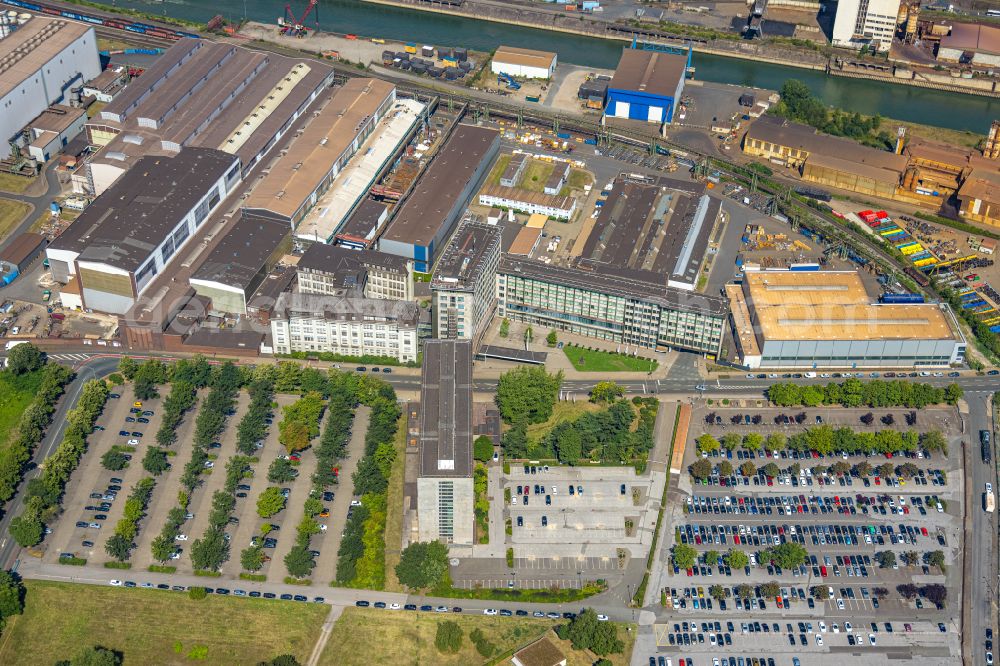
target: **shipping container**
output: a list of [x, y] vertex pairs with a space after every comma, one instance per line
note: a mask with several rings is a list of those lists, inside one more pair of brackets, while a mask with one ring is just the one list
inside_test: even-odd
[[880, 296], [879, 300], [881, 303], [892, 304], [911, 304], [924, 303], [925, 301], [924, 296], [920, 294], [908, 293], [885, 293]]
[[539, 96], [526, 96], [526, 101], [535, 103], [539, 102], [540, 98]]
[[417, 49], [416, 45], [413, 41], [405, 44], [404, 48], [405, 52], [412, 54], [417, 54]]
[[588, 138], [583, 141], [587, 145], [597, 145], [597, 141], [596, 138]]

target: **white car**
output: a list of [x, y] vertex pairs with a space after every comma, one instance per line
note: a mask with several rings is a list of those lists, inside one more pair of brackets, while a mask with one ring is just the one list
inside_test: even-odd
[[820, 632], [825, 633], [827, 630], [827, 626], [826, 626], [825, 622], [821, 621], [820, 620], [819, 625]]
[[115, 579], [109, 581], [109, 585], [119, 587], [123, 586], [123, 581]]
[[127, 440], [127, 444], [128, 446], [137, 447], [139, 444], [139, 440], [134, 438], [132, 439]]
[[183, 534], [179, 534], [175, 536], [175, 541], [186, 541], [190, 538], [187, 535]]
[[498, 615], [498, 613], [497, 609], [488, 608], [483, 611], [483, 614], [489, 616], [493, 616]]
[[602, 614], [598, 614], [597, 619], [600, 621], [608, 621], [609, 619], [610, 618], [606, 615]]
[[399, 603], [397, 603], [393, 602], [388, 605], [388, 609], [391, 610], [400, 610], [401, 607]]
[[214, 462], [212, 461], [207, 461], [204, 463], [204, 467], [209, 469], [214, 468]]
[[868, 637], [870, 644], [870, 645], [875, 646], [876, 644], [876, 638], [874, 634], [873, 633], [869, 633]]
[[354, 507], [361, 506], [361, 502], [358, 500], [353, 500], [350, 502], [350, 506]]
[[169, 559], [174, 560], [179, 560], [181, 556], [182, 552], [183, 551], [177, 550], [179, 551], [176, 551], [170, 555]]
[[327, 531], [328, 527], [328, 526], [324, 524], [320, 524], [319, 527], [320, 531], [323, 532]]
[[992, 493], [993, 491], [992, 484], [988, 482], [985, 485], [986, 493]]
[[823, 647], [823, 639], [821, 634], [815, 634], [815, 644], [820, 647]]
[[844, 626], [845, 632], [850, 633], [853, 629], [851, 622], [847, 621], [845, 621]]
[[838, 623], [832, 623], [832, 629], [833, 633], [838, 634], [840, 633], [840, 627]]

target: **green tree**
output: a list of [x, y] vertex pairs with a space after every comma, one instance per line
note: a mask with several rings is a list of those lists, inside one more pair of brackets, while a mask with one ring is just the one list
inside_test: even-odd
[[889, 569], [895, 566], [897, 562], [895, 552], [887, 550], [878, 552], [874, 555], [881, 568]]
[[176, 549], [174, 542], [165, 535], [160, 533], [151, 543], [151, 551], [154, 559], [162, 563], [167, 561]]
[[264, 554], [261, 546], [249, 546], [241, 552], [241, 565], [244, 570], [252, 572], [256, 572], [262, 568], [264, 563]]
[[283, 560], [289, 575], [298, 578], [303, 578], [309, 575], [315, 566], [315, 561], [312, 555], [306, 548], [299, 544], [295, 544]]
[[597, 627], [595, 628], [589, 649], [596, 654], [600, 656], [616, 653], [620, 653], [624, 651], [624, 643], [618, 638], [616, 626], [610, 622], [606, 621], [604, 622], [598, 622]]
[[98, 646], [84, 648], [79, 651], [70, 662], [61, 662], [73, 666], [121, 666], [124, 657], [119, 653], [110, 649]]
[[737, 433], [733, 432], [728, 432], [722, 437], [721, 442], [722, 447], [730, 451], [735, 450], [740, 447], [742, 440], [741, 436]]
[[[779, 452], [783, 450], [787, 447], [787, 439], [785, 435], [779, 432], [773, 432], [767, 436], [765, 445], [768, 451], [773, 452]], [[753, 435], [757, 433], [749, 433]]]
[[157, 447], [149, 447], [144, 457], [142, 463], [144, 469], [151, 474], [158, 476], [167, 470], [169, 467], [168, 457], [166, 451]]
[[768, 552], [770, 559], [776, 564], [783, 569], [789, 569], [802, 565], [806, 560], [808, 553], [802, 545], [791, 542], [787, 542], [771, 548]]
[[492, 457], [493, 451], [493, 441], [488, 435], [481, 435], [475, 439], [473, 447], [474, 453], [474, 458], [479, 461], [485, 463], [489, 461]]
[[120, 562], [127, 561], [132, 545], [131, 540], [120, 534], [114, 534], [106, 541], [105, 549], [108, 555]]
[[725, 599], [727, 595], [724, 587], [720, 585], [712, 585], [709, 589], [709, 595], [713, 598], [717, 600], [721, 600]]
[[770, 581], [764, 583], [759, 586], [758, 590], [761, 596], [765, 598], [776, 598], [780, 593], [780, 584], [776, 581]]
[[749, 565], [749, 558], [743, 551], [735, 549], [730, 549], [724, 557], [724, 560], [728, 566], [734, 569], [742, 569]]
[[286, 500], [278, 487], [269, 487], [263, 491], [257, 502], [257, 513], [262, 518], [269, 518], [283, 510], [285, 508]]
[[743, 476], [750, 477], [756, 475], [757, 471], [756, 466], [751, 461], [747, 461], [740, 465], [740, 472]]
[[697, 440], [697, 448], [700, 453], [712, 453], [719, 450], [720, 446], [720, 442], [716, 438], [709, 434], [705, 433], [700, 436]]
[[751, 432], [744, 435], [742, 444], [745, 449], [749, 451], [759, 451], [763, 445], [764, 439], [762, 435], [755, 432]]
[[23, 584], [20, 579], [9, 571], [0, 570], [0, 623], [10, 616], [22, 614], [24, 606], [25, 589]]
[[510, 322], [508, 318], [503, 318], [500, 325], [499, 333], [502, 338], [506, 338], [509, 336], [510, 328]]
[[865, 478], [870, 477], [874, 470], [871, 464], [866, 461], [860, 461], [855, 467], [855, 471], [860, 478]]
[[7, 353], [7, 370], [16, 375], [20, 375], [39, 370], [45, 363], [45, 356], [41, 350], [33, 344], [29, 343], [23, 343], [15, 346]]
[[959, 385], [951, 382], [945, 389], [944, 400], [949, 404], [953, 405], [964, 396], [964, 389]]
[[414, 542], [402, 551], [399, 563], [394, 567], [398, 579], [401, 583], [414, 590], [433, 587], [443, 579], [448, 569], [448, 553], [447, 546], [437, 541], [430, 542]]
[[574, 648], [578, 650], [585, 650], [591, 648], [597, 628], [600, 623], [597, 617], [597, 613], [591, 608], [586, 608], [574, 618], [570, 622], [565, 631], [565, 637], [570, 640]]
[[590, 394], [590, 401], [595, 403], [612, 402], [620, 398], [624, 395], [624, 389], [614, 381], [601, 381], [595, 384]]
[[297, 471], [294, 465], [290, 460], [283, 458], [277, 458], [270, 465], [268, 471], [268, 481], [275, 483], [285, 483], [293, 481], [297, 475]]
[[720, 476], [724, 477], [728, 477], [732, 475], [734, 470], [733, 465], [727, 460], [722, 460], [718, 465], [718, 469]]
[[822, 585], [818, 585], [811, 588], [811, 593], [814, 599], [818, 601], [826, 601], [829, 597], [829, 591], [828, 586]]
[[12, 519], [9, 528], [10, 534], [18, 545], [25, 548], [34, 546], [41, 542], [44, 531], [44, 525], [35, 512], [26, 512]]
[[553, 445], [554, 450], [560, 462], [573, 465], [583, 456], [583, 437], [580, 431], [576, 428], [574, 423], [566, 422], [558, 424], [548, 439]]
[[501, 444], [505, 458], [512, 459], [518, 459], [527, 457], [528, 443], [525, 423], [516, 423], [502, 435]]
[[202, 539], [196, 540], [192, 543], [191, 552], [192, 563], [195, 569], [217, 571], [229, 556], [229, 543], [224, 537], [224, 532], [220, 529], [212, 527], [208, 530]]
[[546, 337], [546, 344], [550, 347], [555, 347], [558, 340], [556, 331], [553, 328]]
[[438, 622], [435, 638], [435, 645], [440, 652], [445, 653], [457, 653], [461, 648], [463, 637], [463, 633], [457, 622], [449, 621]]
[[689, 473], [697, 480], [707, 479], [712, 474], [712, 465], [709, 460], [702, 458], [697, 458], [689, 467]]
[[120, 360], [118, 368], [120, 373], [128, 380], [131, 381], [134, 377], [138, 369], [139, 365], [135, 360], [127, 356], [123, 356]]
[[879, 476], [886, 478], [891, 477], [894, 473], [895, 469], [892, 463], [887, 462], [880, 465], [877, 469]]
[[672, 561], [675, 566], [681, 569], [687, 569], [693, 567], [696, 563], [698, 554], [696, 550], [690, 546], [681, 543], [673, 545], [671, 552]]
[[715, 566], [719, 558], [720, 554], [719, 552], [713, 549], [705, 551], [703, 558], [705, 563], [711, 566]]
[[523, 338], [526, 343], [529, 343], [533, 341], [533, 330], [532, 326], [528, 325], [525, 330]]
[[561, 372], [551, 375], [542, 368], [531, 368], [521, 367], [504, 373], [499, 379], [495, 401], [505, 422], [512, 423], [523, 423], [527, 424], [542, 423], [551, 417], [553, 407], [558, 395], [563, 376]]
[[944, 553], [940, 550], [926, 552], [924, 555], [924, 560], [927, 565], [936, 567], [943, 571], [945, 567], [945, 558]]
[[771, 478], [777, 477], [780, 473], [780, 468], [773, 462], [769, 462], [760, 469], [765, 475]]
[[735, 592], [736, 596], [742, 599], [747, 599], [753, 596], [755, 592], [754, 587], [746, 583], [743, 583], [736, 586]]
[[128, 461], [126, 458], [126, 454], [118, 450], [112, 449], [105, 453], [101, 458], [102, 467], [111, 471], [118, 471], [122, 470], [128, 465]]

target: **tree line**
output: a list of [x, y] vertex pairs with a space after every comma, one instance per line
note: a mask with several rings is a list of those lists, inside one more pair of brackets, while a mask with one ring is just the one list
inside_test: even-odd
[[815, 452], [825, 456], [835, 453], [862, 454], [868, 455], [877, 454], [914, 452], [919, 449], [947, 454], [947, 441], [939, 430], [931, 430], [921, 433], [915, 431], [883, 430], [873, 432], [857, 431], [847, 427], [834, 428], [824, 423], [787, 436], [782, 433], [770, 433], [767, 437], [753, 432], [742, 435], [732, 432], [725, 434], [720, 440], [706, 433], [698, 437], [696, 445], [699, 452], [710, 454], [723, 450], [733, 451], [739, 448], [754, 452], [764, 449], [772, 453], [788, 450], [800, 453]]
[[[42, 375], [33, 399], [21, 415], [16, 425], [6, 437], [6, 446], [0, 448], [0, 505], [4, 504], [13, 497], [36, 447], [41, 440], [55, 410], [55, 406], [65, 387], [73, 377], [72, 371], [61, 365], [49, 363], [35, 371]], [[33, 346], [29, 343], [16, 346], [11, 350], [11, 354]], [[14, 372], [10, 367], [6, 372]]]
[[874, 380], [863, 382], [853, 377], [840, 383], [832, 382], [825, 385], [813, 384], [775, 383], [767, 389], [768, 400], [779, 406], [797, 406], [840, 405], [846, 407], [866, 406], [871, 408], [904, 407], [917, 409], [936, 404], [955, 404], [963, 395], [963, 389], [954, 383], [942, 388], [930, 384], [897, 380]]
[[65, 486], [87, 448], [87, 436], [93, 431], [96, 420], [103, 410], [109, 391], [106, 383], [102, 380], [91, 380], [84, 385], [76, 408], [68, 412], [66, 419], [67, 424], [62, 441], [52, 455], [45, 460], [42, 474], [29, 482], [26, 489], [25, 509], [10, 522], [10, 533], [21, 547], [34, 546], [42, 540], [45, 524], [58, 514], [65, 490]]
[[117, 523], [113, 534], [106, 542], [105, 549], [108, 554], [119, 562], [125, 562], [129, 557], [132, 550], [135, 546], [134, 540], [139, 531], [139, 522], [145, 515], [156, 482], [151, 476], [142, 479], [136, 484], [125, 503], [123, 516]]

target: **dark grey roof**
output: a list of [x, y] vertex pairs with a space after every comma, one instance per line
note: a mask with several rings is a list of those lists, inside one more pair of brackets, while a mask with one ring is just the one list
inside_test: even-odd
[[366, 198], [360, 202], [342, 226], [336, 235], [338, 238], [342, 237], [360, 242], [372, 243], [374, 240], [382, 215], [386, 213], [387, 206], [381, 202]]
[[651, 283], [649, 271], [637, 271], [587, 262], [574, 267], [564, 267], [529, 259], [514, 258], [504, 255], [498, 268], [500, 274], [520, 276], [552, 284], [561, 285], [607, 294], [617, 297], [650, 302], [668, 308], [684, 311], [692, 311], [707, 315], [724, 316], [728, 311], [726, 302], [714, 296], [667, 287], [665, 281]]
[[311, 317], [342, 321], [359, 321], [374, 318], [374, 321], [394, 322], [403, 327], [415, 328], [419, 317], [419, 307], [415, 302], [383, 299], [373, 299], [336, 295], [327, 295], [306, 293], [284, 292], [278, 298], [273, 310], [275, 316], [279, 318]]
[[710, 234], [721, 205], [718, 201], [707, 196], [702, 185], [664, 179], [654, 179], [646, 183], [619, 179], [602, 208], [581, 254], [586, 260], [613, 268], [618, 267], [650, 273], [645, 279], [654, 282], [665, 282], [667, 277], [692, 284], [696, 282], [698, 269], [705, 254]]
[[478, 281], [483, 278], [483, 272], [487, 258], [498, 251], [501, 240], [501, 226], [467, 222], [460, 227], [446, 247], [436, 267], [432, 282], [432, 289], [465, 290], [474, 290]]
[[435, 340], [424, 342], [421, 384], [419, 440], [421, 467], [419, 477], [446, 477], [465, 478], [472, 475], [472, 344], [470, 340]]
[[133, 272], [198, 203], [238, 160], [232, 155], [212, 149], [188, 147], [173, 157], [151, 156], [142, 158], [89, 206], [66, 231], [50, 244], [51, 248], [78, 252], [80, 260], [103, 263]]
[[248, 330], [232, 330], [215, 327], [203, 326], [194, 331], [184, 339], [184, 344], [190, 346], [237, 350], [244, 349], [259, 351], [260, 345], [264, 338], [264, 333]]
[[184, 38], [179, 40], [156, 59], [153, 64], [144, 71], [142, 75], [129, 83], [124, 91], [108, 104], [101, 112], [110, 116], [114, 115], [124, 118], [131, 116], [137, 105], [142, 103], [145, 97], [153, 92], [160, 86], [164, 85], [167, 79], [179, 72], [182, 66], [201, 49], [213, 43], [206, 40]]
[[687, 56], [660, 52], [626, 48], [623, 53], [612, 79], [608, 85], [609, 89], [625, 90], [669, 97], [674, 95], [679, 82], [686, 76]]
[[257, 286], [252, 284], [285, 239], [291, 232], [290, 226], [285, 222], [257, 215], [244, 213], [228, 233], [224, 236], [191, 277], [191, 279], [219, 282], [246, 291]]
[[354, 274], [362, 272], [368, 268], [376, 268], [384, 271], [404, 274], [408, 273], [406, 258], [372, 250], [357, 250], [321, 243], [312, 243], [298, 261], [298, 270], [335, 274], [347, 273]]
[[439, 151], [414, 186], [412, 193], [397, 209], [384, 234], [383, 239], [418, 245], [428, 245], [437, 236], [448, 215], [455, 206], [458, 198], [478, 167], [488, 155], [499, 138], [499, 132], [491, 129], [461, 124], [455, 130], [447, 142]]

